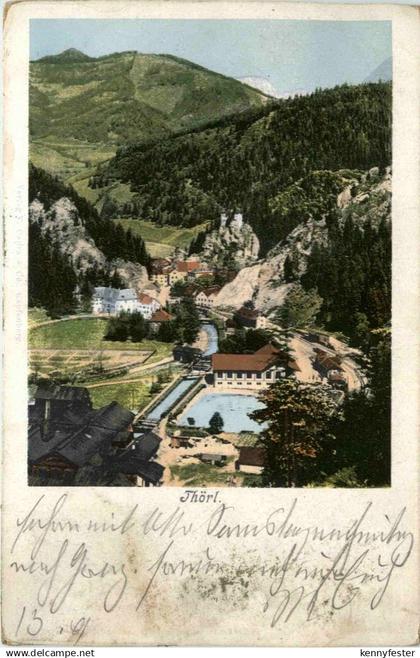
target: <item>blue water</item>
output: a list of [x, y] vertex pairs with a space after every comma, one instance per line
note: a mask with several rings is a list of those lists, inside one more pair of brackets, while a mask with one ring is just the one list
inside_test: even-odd
[[184, 412], [178, 420], [180, 424], [184, 425], [188, 424], [187, 418], [191, 417], [195, 419], [195, 423], [197, 427], [208, 427], [210, 419], [215, 411], [219, 411], [224, 421], [223, 431], [230, 432], [250, 431], [258, 433], [265, 429], [265, 424], [259, 424], [248, 417], [248, 414], [265, 406], [252, 395], [237, 395], [229, 393], [208, 393]]
[[208, 348], [204, 351], [203, 356], [210, 356], [218, 351], [218, 334], [214, 324], [204, 323], [200, 326], [207, 334], [209, 341]]
[[161, 414], [166, 411], [185, 394], [186, 391], [190, 388], [196, 383], [198, 378], [194, 378], [186, 380], [181, 380], [173, 390], [147, 415], [147, 420], [160, 420]]

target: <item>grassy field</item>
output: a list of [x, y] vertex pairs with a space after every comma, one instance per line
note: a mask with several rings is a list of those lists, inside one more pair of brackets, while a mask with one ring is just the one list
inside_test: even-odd
[[154, 257], [165, 257], [171, 255], [176, 247], [186, 248], [192, 240], [198, 233], [206, 228], [206, 224], [202, 224], [189, 228], [180, 228], [168, 225], [164, 226], [159, 226], [151, 222], [129, 218], [121, 218], [116, 220], [126, 229], [130, 228], [133, 234], [141, 236], [143, 240], [145, 240], [148, 251]]
[[114, 400], [124, 407], [138, 411], [146, 406], [151, 399], [150, 392], [151, 378], [147, 377], [141, 382], [106, 384], [100, 386], [88, 387], [89, 393], [94, 407], [99, 408], [108, 404]]
[[139, 343], [102, 340], [107, 328], [107, 318], [80, 318], [60, 321], [44, 326], [31, 328], [29, 334], [30, 348], [83, 349], [130, 350], [145, 350], [149, 351], [158, 350], [164, 356], [170, 352], [171, 345], [159, 341], [145, 340]]
[[79, 142], [75, 140], [58, 139], [52, 140], [46, 138], [32, 141], [30, 145], [30, 159], [35, 165], [43, 168], [53, 174], [58, 175], [67, 183], [73, 183], [79, 180], [86, 180], [86, 183], [81, 185], [81, 189], [77, 191], [87, 198], [96, 196], [87, 187], [87, 182], [98, 164], [110, 159], [116, 151], [101, 143], [95, 143]]

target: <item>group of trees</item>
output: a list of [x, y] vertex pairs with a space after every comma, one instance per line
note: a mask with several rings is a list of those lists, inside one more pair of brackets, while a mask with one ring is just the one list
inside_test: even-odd
[[[279, 196], [285, 189], [309, 175], [308, 185], [318, 185], [319, 181], [311, 180], [311, 175], [321, 170], [359, 169], [366, 170], [373, 166], [385, 167], [391, 161], [391, 85], [386, 82], [356, 86], [343, 86], [273, 103], [269, 107], [248, 111], [217, 122], [212, 126], [152, 143], [120, 149], [106, 171], [110, 180], [120, 180], [130, 184], [134, 194], [133, 216], [146, 218], [161, 224], [165, 223], [188, 226], [216, 219], [222, 208], [241, 207], [258, 236], [264, 253], [290, 231], [297, 219]], [[303, 193], [297, 190], [289, 190], [289, 198], [293, 202]], [[319, 203], [322, 210], [324, 195], [319, 194]]]
[[315, 245], [309, 258], [307, 270], [300, 282], [310, 295], [315, 287], [323, 301], [318, 314], [319, 321], [325, 324], [328, 329], [340, 331], [351, 338], [354, 345], [365, 346], [369, 340], [370, 330], [382, 327], [391, 320], [391, 263], [392, 259], [391, 230], [391, 223], [384, 217], [378, 222], [366, 217], [363, 222], [357, 221], [350, 213], [342, 224], [333, 220], [328, 230], [328, 243], [324, 246]]
[[108, 259], [119, 258], [139, 263], [148, 267], [150, 263], [150, 258], [146, 250], [144, 242], [141, 238], [132, 234], [129, 230], [125, 231], [121, 225], [101, 218], [93, 205], [78, 194], [72, 186], [65, 184], [57, 178], [30, 163], [29, 170], [29, 204], [36, 198], [48, 209], [53, 203], [62, 197], [66, 197], [72, 201], [77, 209], [80, 219], [86, 228], [87, 232], [93, 239], [96, 245]]
[[[89, 267], [81, 267], [77, 260], [73, 260], [63, 252], [63, 246], [53, 239], [49, 233], [42, 230], [41, 225], [36, 222], [29, 222], [29, 247], [28, 272], [29, 304], [45, 307], [50, 314], [63, 314], [75, 311], [81, 298], [82, 309], [89, 310], [93, 287], [101, 285], [121, 288], [124, 284], [110, 261], [119, 258], [149, 266], [150, 260], [142, 239], [133, 235], [130, 230], [124, 231], [121, 225], [101, 219], [93, 206], [77, 194], [73, 188], [65, 185], [58, 179], [31, 164], [29, 168], [29, 204], [36, 198], [43, 204], [46, 212], [59, 198], [68, 197], [74, 204], [78, 213], [78, 218], [84, 225], [89, 236], [93, 238], [97, 247], [106, 255], [107, 261], [105, 265], [100, 265], [94, 260]], [[76, 293], [80, 294], [79, 300]]]
[[264, 329], [250, 329], [238, 328], [233, 335], [227, 336], [219, 342], [219, 351], [223, 353], [245, 354], [247, 353], [252, 354], [262, 347], [268, 344], [272, 339], [272, 334]]
[[118, 316], [110, 318], [108, 322], [107, 329], [105, 336], [105, 340], [118, 341], [126, 341], [130, 339], [133, 342], [140, 342], [150, 334], [149, 324], [140, 312], [135, 312], [131, 313], [127, 312], [121, 312]]
[[296, 283], [292, 287], [287, 294], [283, 304], [278, 310], [275, 316], [280, 325], [286, 329], [293, 328], [299, 328], [312, 325], [317, 317], [322, 306], [323, 300], [315, 289], [304, 290], [300, 284]]
[[28, 300], [29, 306], [37, 306], [45, 308], [51, 316], [73, 312], [77, 306], [76, 292], [77, 278], [69, 257], [62, 254], [59, 244], [51, 239], [48, 233], [42, 234], [41, 229], [37, 223], [29, 223], [29, 230], [28, 277]]
[[140, 342], [146, 338], [155, 338], [160, 341], [169, 343], [178, 342], [192, 344], [197, 338], [200, 328], [200, 322], [198, 313], [192, 298], [185, 298], [173, 308], [173, 319], [158, 324], [157, 330], [153, 322], [146, 320], [140, 312], [122, 312], [117, 316], [109, 319], [105, 339], [113, 341], [124, 341]]
[[260, 396], [265, 406], [252, 413], [251, 417], [261, 423], [267, 423], [267, 428], [261, 435], [266, 454], [266, 465], [263, 472], [261, 485], [285, 487], [302, 486], [338, 486], [357, 487], [390, 485], [391, 443], [391, 356], [390, 333], [385, 329], [374, 333], [368, 356], [368, 382], [365, 387], [347, 397], [341, 408], [334, 402], [328, 389], [321, 385], [306, 385], [290, 379], [278, 381]]

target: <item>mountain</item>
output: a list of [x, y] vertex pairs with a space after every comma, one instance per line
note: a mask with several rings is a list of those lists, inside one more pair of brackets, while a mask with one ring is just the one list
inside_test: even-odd
[[92, 58], [73, 48], [55, 56], [49, 56], [30, 63], [30, 120], [31, 158], [34, 163], [67, 179], [77, 174], [86, 174], [85, 169], [112, 156], [118, 146], [166, 137], [170, 134], [195, 128], [212, 120], [253, 108], [263, 106], [268, 100], [264, 94], [233, 79], [206, 69], [191, 62], [170, 55], [144, 54], [130, 51]]
[[[301, 196], [299, 211], [302, 221], [261, 260], [241, 270], [234, 280], [223, 287], [217, 298], [216, 307], [236, 310], [251, 300], [257, 309], [269, 315], [283, 304], [291, 288], [299, 284], [309, 291], [316, 288], [323, 300], [320, 320], [331, 329], [341, 331], [351, 337], [359, 333], [361, 326], [375, 329], [386, 324], [391, 318], [391, 173], [389, 166], [383, 174], [376, 168], [366, 171], [313, 172], [312, 176], [317, 175], [319, 185], [309, 188], [304, 181], [298, 181], [298, 188], [306, 190], [305, 197]], [[289, 195], [283, 195], [283, 204]]]
[[383, 82], [392, 81], [392, 56], [382, 62], [378, 67], [371, 72], [369, 76], [365, 79], [365, 83]]
[[79, 50], [74, 48], [70, 48], [57, 55], [47, 56], [39, 59], [38, 62], [47, 63], [57, 64], [64, 63], [69, 63], [84, 62], [92, 60], [92, 58]]
[[311, 177], [311, 172], [323, 170], [357, 169], [366, 170], [374, 166], [386, 167], [391, 161], [391, 87], [388, 83], [352, 86], [347, 85], [305, 96], [276, 101], [264, 107], [246, 111], [236, 116], [217, 121], [207, 127], [146, 145], [121, 148], [114, 159], [100, 169], [90, 184], [103, 194], [117, 182], [131, 186], [131, 199], [122, 206], [114, 206], [115, 213], [150, 220], [162, 225], [169, 224], [186, 227], [217, 220], [222, 209], [229, 211], [240, 210], [258, 237], [263, 255], [297, 226], [305, 209], [300, 204], [302, 191], [296, 188], [296, 182], [302, 179], [309, 188], [319, 187], [319, 179]]
[[280, 97], [277, 91], [268, 78], [257, 76], [252, 76], [248, 77], [243, 77], [237, 78], [240, 82], [256, 89], [262, 92], [266, 95], [276, 98]]

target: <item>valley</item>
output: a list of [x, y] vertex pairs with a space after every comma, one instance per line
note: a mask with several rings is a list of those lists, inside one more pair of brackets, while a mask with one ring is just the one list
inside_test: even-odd
[[[386, 411], [390, 404], [391, 241], [391, 84], [379, 82], [342, 86], [278, 100], [240, 82], [171, 55], [144, 55], [131, 51], [94, 58], [72, 49], [31, 63], [31, 136], [29, 182], [29, 374], [33, 437], [43, 432], [50, 395], [59, 410], [62, 396], [89, 399], [83, 416], [69, 403], [67, 425], [59, 428], [71, 441], [93, 414], [116, 414], [115, 434], [103, 464], [120, 464], [118, 472], [96, 467], [95, 483], [126, 486], [338, 486], [388, 486], [390, 469], [390, 421]], [[55, 433], [51, 430], [51, 450], [38, 457], [38, 438], [33, 439], [32, 476], [48, 478]], [[90, 477], [95, 452], [91, 458], [71, 475], [77, 482]], [[70, 477], [64, 459], [62, 477]]]

